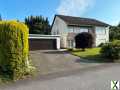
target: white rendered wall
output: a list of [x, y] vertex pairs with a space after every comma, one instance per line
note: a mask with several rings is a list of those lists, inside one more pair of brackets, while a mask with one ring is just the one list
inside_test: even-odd
[[67, 47], [67, 39], [66, 41], [67, 33], [67, 25], [63, 20], [56, 16], [55, 20], [53, 24], [53, 26], [51, 32], [52, 35], [60, 35], [60, 47], [65, 48]]
[[103, 43], [109, 42], [109, 27], [95, 27], [96, 37], [96, 46], [101, 45], [99, 44]]

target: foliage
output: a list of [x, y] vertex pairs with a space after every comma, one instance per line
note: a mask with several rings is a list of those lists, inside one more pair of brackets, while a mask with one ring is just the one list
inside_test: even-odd
[[28, 42], [28, 30], [27, 26], [26, 26], [22, 23], [21, 23], [14, 21], [0, 21], [0, 69], [3, 74], [7, 74], [10, 78], [14, 80], [19, 79], [24, 75], [29, 72], [30, 68], [30, 64], [28, 58], [29, 51]]
[[84, 50], [86, 48], [91, 48], [93, 44], [93, 39], [92, 35], [86, 32], [82, 32], [84, 33], [81, 33], [75, 37], [76, 41], [76, 45], [77, 47], [75, 48], [82, 48]]
[[101, 54], [104, 58], [108, 58], [110, 61], [114, 61], [115, 60], [120, 59], [120, 40], [116, 40], [110, 43], [107, 43], [103, 46], [101, 50]]
[[72, 54], [76, 56], [80, 56], [78, 57], [85, 59], [92, 61], [99, 62], [104, 62], [105, 61], [104, 58], [101, 57], [100, 52], [101, 48], [87, 48], [84, 52], [78, 49], [75, 50], [75, 48], [72, 52]]
[[110, 34], [109, 32], [110, 36], [110, 41], [116, 40], [120, 40], [120, 24], [117, 26], [111, 26], [110, 29]]
[[29, 28], [29, 33], [32, 34], [50, 34], [50, 25], [48, 19], [49, 18], [45, 18], [41, 16], [29, 16], [25, 18], [25, 23]]
[[105, 43], [101, 43], [98, 47], [102, 47], [104, 44]]

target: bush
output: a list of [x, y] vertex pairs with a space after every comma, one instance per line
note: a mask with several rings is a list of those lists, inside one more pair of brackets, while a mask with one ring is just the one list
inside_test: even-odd
[[29, 69], [29, 63], [28, 56], [29, 52], [28, 41], [28, 29], [23, 23], [19, 23], [15, 21], [0, 21], [0, 67], [2, 72], [6, 74], [12, 79], [14, 80], [19, 79], [25, 74], [26, 74], [28, 70], [29, 71], [30, 67]]
[[101, 55], [106, 58], [107, 58], [111, 61], [117, 60], [120, 59], [120, 40], [116, 40], [110, 43], [106, 43], [102, 48], [101, 51]]
[[91, 48], [93, 44], [93, 38], [91, 34], [86, 32], [83, 32], [79, 34], [75, 37], [76, 43], [76, 48], [82, 48], [84, 52], [85, 48]]
[[120, 47], [120, 40], [114, 40], [112, 43], [113, 46], [116, 47]]
[[100, 43], [98, 47], [100, 47], [104, 46], [104, 43], [101, 43], [101, 45]]

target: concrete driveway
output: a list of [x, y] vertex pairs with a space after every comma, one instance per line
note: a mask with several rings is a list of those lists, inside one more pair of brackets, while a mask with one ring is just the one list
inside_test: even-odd
[[52, 73], [60, 72], [59, 73], [63, 71], [69, 71], [78, 69], [87, 68], [92, 66], [101, 65], [100, 63], [88, 62], [85, 61], [87, 60], [83, 60], [76, 56], [71, 55], [70, 53], [64, 50], [58, 50], [60, 51], [56, 50], [40, 50], [36, 51], [32, 51], [30, 52], [31, 54], [31, 58], [35, 66], [37, 67], [38, 71], [39, 74], [44, 75]]

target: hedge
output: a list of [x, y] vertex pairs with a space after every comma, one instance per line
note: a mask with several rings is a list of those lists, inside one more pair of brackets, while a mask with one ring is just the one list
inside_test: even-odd
[[12, 79], [17, 80], [15, 79], [20, 79], [23, 75], [29, 71], [29, 62], [28, 57], [29, 53], [28, 40], [28, 34], [29, 30], [28, 30], [27, 26], [26, 26], [22, 23], [14, 21], [0, 21], [0, 68], [1, 72], [4, 72], [6, 74]]

